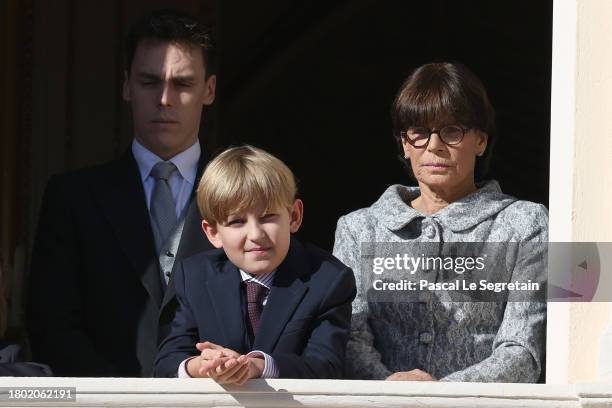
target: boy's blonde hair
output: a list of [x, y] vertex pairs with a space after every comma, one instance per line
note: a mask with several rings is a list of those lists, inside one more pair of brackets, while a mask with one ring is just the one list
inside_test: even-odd
[[208, 164], [200, 180], [197, 191], [197, 203], [202, 217], [213, 226], [219, 223], [223, 223], [233, 214], [239, 213], [263, 204], [265, 211], [281, 207], [291, 208], [295, 200], [297, 192], [296, 182], [293, 173], [282, 161], [263, 150], [247, 145], [226, 149]]

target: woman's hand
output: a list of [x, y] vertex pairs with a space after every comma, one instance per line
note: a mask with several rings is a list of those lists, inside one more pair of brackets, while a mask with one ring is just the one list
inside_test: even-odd
[[419, 369], [415, 369], [405, 372], [397, 372], [393, 374], [386, 378], [386, 381], [438, 381], [428, 373]]

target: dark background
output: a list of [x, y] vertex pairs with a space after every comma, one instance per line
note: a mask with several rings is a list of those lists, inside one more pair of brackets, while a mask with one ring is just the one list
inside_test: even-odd
[[391, 132], [390, 105], [402, 82], [415, 67], [431, 61], [452, 61], [465, 63], [483, 80], [497, 111], [499, 135], [489, 178], [498, 179], [504, 191], [520, 198], [548, 204], [551, 51], [552, 41], [552, 1], [433, 1], [362, 1], [306, 2], [273, 1], [264, 9], [254, 3], [241, 9], [224, 2], [220, 3], [218, 28], [223, 55], [221, 60], [218, 95], [218, 133], [223, 141], [254, 143], [278, 155], [295, 171], [305, 204], [305, 217], [301, 237], [331, 249], [336, 220], [341, 215], [374, 202], [388, 186], [395, 183], [414, 184], [402, 167]]
[[[214, 27], [220, 47], [217, 101], [205, 114], [201, 136], [208, 155], [232, 143], [250, 143], [276, 154], [294, 170], [305, 205], [305, 220], [299, 237], [331, 250], [337, 217], [373, 203], [391, 183], [413, 184], [400, 164], [391, 131], [389, 108], [398, 88], [413, 68], [430, 61], [452, 61], [465, 63], [484, 81], [497, 112], [499, 136], [489, 178], [498, 179], [504, 191], [523, 199], [548, 204], [552, 0], [460, 1], [390, 1], [356, 0], [335, 1], [141, 0], [1, 0], [0, 5], [0, 153], [0, 251], [14, 272], [4, 279], [13, 288], [12, 305], [19, 305], [42, 192], [50, 175], [116, 158], [127, 148], [132, 137], [128, 106], [120, 99], [123, 76], [123, 38], [131, 22], [153, 8], [172, 7], [189, 11]], [[11, 320], [19, 321], [20, 311], [15, 308]]]

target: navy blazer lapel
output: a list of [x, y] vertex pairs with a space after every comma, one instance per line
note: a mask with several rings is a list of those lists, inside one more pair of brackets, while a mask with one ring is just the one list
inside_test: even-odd
[[258, 329], [258, 333], [254, 341], [253, 350], [259, 350], [270, 353], [276, 344], [284, 327], [301, 301], [308, 289], [299, 278], [308, 271], [305, 265], [309, 262], [300, 243], [292, 238], [289, 251], [285, 260], [278, 268], [265, 306], [263, 311]]
[[216, 327], [220, 328], [225, 339], [223, 346], [238, 351], [244, 348], [243, 340], [246, 334], [246, 330], [242, 308], [240, 271], [230, 261], [219, 264], [220, 268], [216, 275], [208, 278], [206, 285], [209, 296], [217, 319], [217, 323]]
[[117, 162], [113, 163], [107, 177], [99, 179], [93, 187], [94, 193], [98, 198], [102, 210], [106, 215], [125, 254], [140, 277], [142, 283], [152, 299], [161, 307], [163, 291], [149, 214], [141, 178], [136, 162], [130, 149]]

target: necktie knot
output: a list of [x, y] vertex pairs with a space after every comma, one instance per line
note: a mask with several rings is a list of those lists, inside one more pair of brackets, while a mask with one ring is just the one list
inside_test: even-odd
[[158, 180], [168, 180], [172, 173], [176, 171], [177, 167], [171, 162], [160, 161], [154, 165], [151, 171], [151, 176]]
[[267, 288], [259, 283], [254, 281], [246, 281], [247, 295], [247, 299], [248, 303], [254, 303], [261, 307], [264, 298], [267, 293]]

